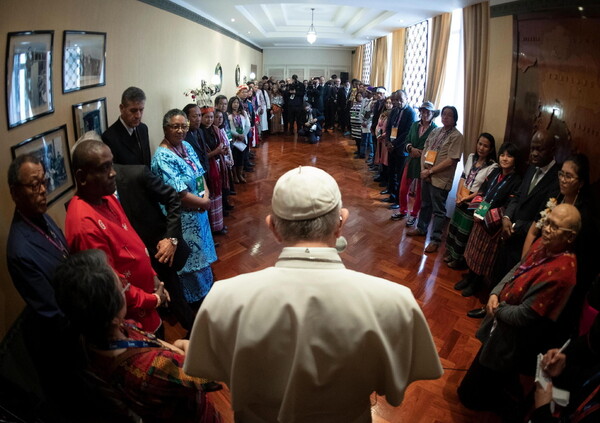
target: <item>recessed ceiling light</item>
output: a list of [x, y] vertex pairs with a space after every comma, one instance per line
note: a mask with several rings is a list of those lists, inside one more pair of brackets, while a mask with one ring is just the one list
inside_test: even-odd
[[585, 9], [583, 7], [579, 6], [578, 9], [579, 11], [583, 11]]
[[231, 22], [235, 22], [235, 18], [231, 18]]
[[251, 31], [246, 32], [249, 34], [251, 34]]
[[399, 22], [402, 23], [405, 21], [402, 19], [401, 18]]

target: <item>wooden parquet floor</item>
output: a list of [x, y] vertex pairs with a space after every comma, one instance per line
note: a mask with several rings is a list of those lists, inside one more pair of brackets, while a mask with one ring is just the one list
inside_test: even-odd
[[[312, 145], [300, 141], [294, 136], [270, 136], [256, 149], [255, 172], [247, 174], [247, 184], [237, 185], [237, 195], [229, 198], [236, 208], [224, 219], [230, 233], [215, 238], [220, 244], [217, 250], [219, 259], [213, 266], [216, 280], [228, 278], [238, 274], [254, 271], [270, 266], [275, 262], [281, 249], [264, 223], [264, 218], [270, 211], [270, 202], [273, 186], [280, 175], [297, 165], [311, 165], [325, 169], [336, 179], [342, 192], [343, 204], [351, 213], [344, 231], [349, 246], [341, 256], [348, 268], [384, 278], [409, 287], [422, 308], [430, 326], [444, 369], [444, 377], [435, 381], [420, 381], [410, 385], [402, 405], [398, 407], [389, 406], [383, 397], [372, 396], [372, 414], [374, 423], [402, 423], [499, 422], [492, 414], [473, 412], [463, 407], [458, 400], [456, 389], [480, 345], [474, 335], [480, 321], [468, 318], [465, 312], [480, 305], [476, 298], [464, 298], [451, 287], [461, 278], [461, 272], [450, 269], [442, 262], [444, 248], [435, 254], [423, 255], [425, 239], [406, 237], [405, 221], [391, 221], [387, 204], [381, 202], [380, 187], [373, 180], [374, 174], [368, 170], [363, 160], [353, 158], [354, 142], [336, 133], [324, 134], [320, 144]], [[233, 422], [228, 389], [210, 394], [226, 423]], [[171, 340], [181, 335], [182, 328], [167, 326], [167, 338]]]

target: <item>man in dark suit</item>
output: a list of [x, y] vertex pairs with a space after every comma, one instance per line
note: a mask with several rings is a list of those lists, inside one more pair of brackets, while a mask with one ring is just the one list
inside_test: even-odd
[[351, 92], [350, 81], [345, 81], [342, 86], [337, 92], [337, 108], [338, 124], [338, 128], [345, 136], [349, 134], [351, 130], [350, 121], [350, 105], [349, 100]]
[[302, 117], [300, 129], [297, 135], [306, 137], [306, 141], [312, 144], [318, 143], [322, 134], [322, 124], [324, 120], [324, 117], [318, 109], [311, 107], [310, 103], [306, 102], [303, 104], [304, 110]]
[[519, 261], [526, 236], [531, 225], [538, 217], [538, 213], [542, 210], [549, 199], [558, 195], [559, 189], [558, 172], [561, 166], [554, 160], [557, 144], [557, 136], [545, 130], [539, 130], [533, 135], [530, 146], [529, 164], [518, 191], [508, 204], [504, 213], [502, 238], [504, 242], [504, 248], [501, 248], [495, 268], [493, 282], [497, 282]]
[[398, 90], [391, 95], [394, 106], [388, 118], [386, 131], [387, 137], [388, 158], [389, 172], [387, 189], [381, 193], [390, 195], [382, 201], [390, 204], [389, 209], [398, 209], [399, 205], [398, 201], [400, 181], [407, 153], [405, 150], [406, 144], [405, 142], [410, 128], [416, 119], [416, 114], [413, 108], [408, 104], [407, 95], [403, 90]]
[[123, 164], [142, 164], [149, 167], [151, 158], [149, 142], [148, 129], [146, 125], [141, 122], [145, 105], [146, 97], [144, 93], [140, 88], [134, 87], [129, 87], [123, 92], [120, 106], [120, 118], [102, 134], [102, 141], [109, 146], [114, 158], [114, 163]]
[[183, 111], [186, 113], [189, 123], [189, 129], [186, 135], [185, 140], [192, 146], [198, 157], [203, 168], [206, 173], [209, 171], [209, 159], [207, 153], [207, 148], [203, 138], [200, 133], [201, 117], [200, 109], [195, 103], [190, 103], [184, 107]]
[[[122, 207], [135, 230], [142, 240], [148, 250], [152, 266], [157, 273], [160, 280], [164, 282], [170, 296], [170, 308], [183, 328], [190, 330], [194, 319], [194, 313], [185, 300], [177, 273], [185, 264], [189, 255], [189, 249], [182, 237], [180, 215], [181, 205], [178, 193], [170, 186], [163, 183], [162, 179], [154, 175], [145, 165], [122, 165], [114, 164], [118, 197]], [[162, 213], [161, 203], [166, 211], [166, 215]]]
[[337, 93], [340, 87], [341, 80], [336, 75], [332, 75], [332, 79], [326, 83], [323, 91], [323, 95], [325, 111], [325, 132], [329, 129], [333, 129], [335, 122], [336, 111], [337, 105]]

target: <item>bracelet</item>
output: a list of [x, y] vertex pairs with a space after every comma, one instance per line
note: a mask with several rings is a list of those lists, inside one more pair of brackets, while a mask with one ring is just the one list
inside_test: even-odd
[[160, 306], [162, 302], [161, 299], [159, 295], [155, 293], [152, 294], [157, 298], [157, 306], [156, 304], [155, 308], [161, 307]]

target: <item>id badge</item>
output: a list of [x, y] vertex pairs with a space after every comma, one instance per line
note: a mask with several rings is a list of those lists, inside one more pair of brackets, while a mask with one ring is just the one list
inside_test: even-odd
[[491, 203], [484, 201], [482, 201], [479, 206], [475, 211], [474, 213], [474, 217], [479, 219], [482, 220], [486, 217], [485, 216], [489, 210], [490, 209]]
[[196, 176], [196, 181], [198, 193], [197, 195], [202, 198], [203, 198], [205, 193], [204, 180], [202, 176], [198, 176], [197, 178]]
[[425, 154], [425, 164], [434, 165], [437, 157], [438, 152], [434, 150], [427, 150]]
[[397, 138], [398, 128], [396, 127], [392, 127], [391, 130], [390, 139], [394, 140], [395, 139]]

